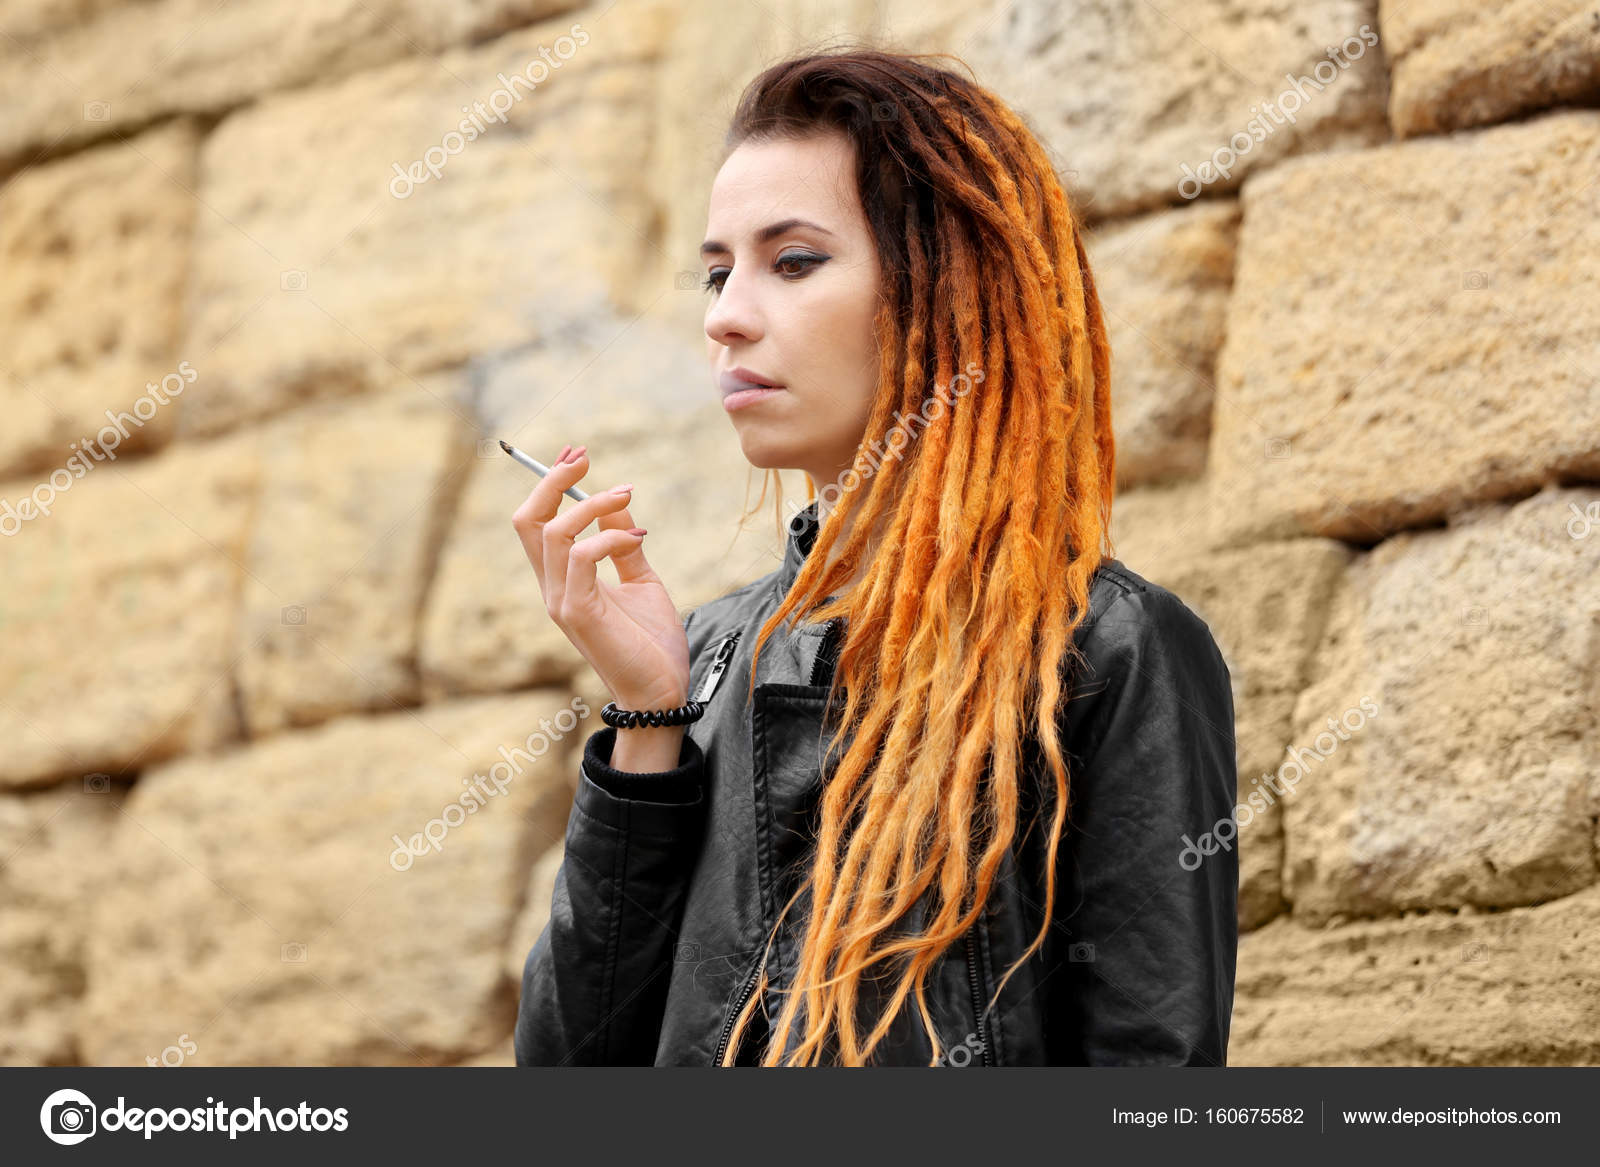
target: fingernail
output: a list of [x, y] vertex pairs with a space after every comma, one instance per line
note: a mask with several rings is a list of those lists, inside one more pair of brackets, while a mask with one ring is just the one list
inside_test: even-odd
[[564, 463], [568, 454], [572, 448], [570, 444], [564, 446], [554, 464], [558, 465]]
[[647, 530], [639, 528], [632, 528], [628, 530], [630, 534], [641, 537], [647, 534]]
[[625, 484], [622, 484], [612, 488], [612, 492], [619, 494], [630, 492], [632, 489], [633, 484], [629, 483]]

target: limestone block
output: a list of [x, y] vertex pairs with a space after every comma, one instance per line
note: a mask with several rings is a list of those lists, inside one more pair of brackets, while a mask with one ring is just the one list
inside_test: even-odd
[[142, 775], [129, 801], [129, 821], [119, 828], [111, 866], [118, 873], [92, 905], [86, 998], [79, 1038], [88, 1064], [135, 1065], [185, 1031], [198, 1047], [189, 1062], [198, 1065], [442, 1065], [492, 1047], [514, 1024], [514, 998], [505, 991], [504, 950], [531, 863], [559, 840], [571, 805], [563, 771], [575, 762], [570, 750], [599, 724], [598, 710], [573, 708], [562, 690], [536, 690], [372, 717], [353, 716], [214, 756], [186, 758]]
[[308, 5], [269, 0], [242, 0], [221, 10], [209, 0], [75, 0], [71, 5], [25, 0], [0, 16], [0, 106], [13, 113], [0, 127], [0, 159], [75, 144], [174, 113], [218, 113], [272, 91], [314, 84], [406, 57], [427, 56], [578, 7], [572, 0], [490, 0], [442, 5], [425, 0], [334, 0]]
[[[35, 494], [36, 483], [21, 478], [0, 484], [0, 531], [4, 531], [6, 586], [0, 594], [0, 786], [18, 786], [91, 771], [128, 772], [184, 752], [214, 747], [240, 734], [233, 693], [237, 608], [257, 474], [257, 462], [249, 442], [225, 441], [172, 448], [149, 460], [88, 462], [61, 492]], [[31, 517], [7, 522], [4, 508], [27, 498]], [[34, 510], [42, 499], [48, 514]]]
[[303, 409], [260, 431], [262, 486], [248, 551], [237, 646], [242, 707], [252, 737], [358, 710], [382, 711], [418, 703], [417, 636], [421, 605], [463, 482], [475, 460], [475, 425], [464, 405], [448, 396], [452, 381], [430, 377], [427, 392], [405, 383], [388, 394]]
[[1218, 371], [1209, 471], [1219, 538], [1242, 540], [1313, 533], [1369, 544], [1398, 529], [1434, 523], [1465, 503], [1526, 495], [1552, 476], [1600, 476], [1600, 400], [1594, 374], [1600, 349], [1600, 300], [1591, 295], [1593, 256], [1600, 248], [1600, 112], [1574, 111], [1446, 138], [1420, 139], [1357, 154], [1294, 160], [1246, 184], [1237, 270]]
[[176, 352], [182, 292], [196, 202], [193, 195], [197, 137], [192, 125], [178, 123], [27, 170], [0, 186], [0, 316], [9, 326], [0, 349], [0, 400], [4, 401], [6, 424], [0, 428], [0, 476], [59, 471], [85, 440], [119, 454], [155, 449], [171, 437], [184, 392], [203, 393], [204, 360]]
[[1306, 928], [1285, 917], [1241, 939], [1229, 1065], [1348, 1065], [1563, 1066], [1600, 1064], [1600, 1006], [1592, 976], [1600, 955], [1600, 889], [1590, 888], [1549, 903], [1488, 914], [1431, 912], [1402, 920], [1354, 923], [1329, 929]]
[[[1596, 722], [1596, 660], [1600, 658], [1600, 530], [1581, 535], [1586, 509], [1600, 513], [1595, 490], [1549, 490], [1509, 507], [1483, 506], [1448, 529], [1396, 535], [1351, 566], [1334, 600], [1311, 683], [1299, 696], [1292, 735], [1302, 775], [1284, 802], [1287, 838], [1285, 890], [1295, 916], [1315, 924], [1339, 915], [1380, 916], [1417, 908], [1522, 906], [1575, 892], [1595, 881], [1595, 815], [1600, 812], [1600, 728]], [[1345, 733], [1327, 728], [1329, 717], [1344, 723]]]
[[84, 953], [91, 903], [117, 874], [107, 861], [108, 845], [119, 818], [126, 787], [101, 773], [83, 775], [36, 792], [0, 794], [0, 960], [7, 972], [0, 980], [0, 1064], [20, 1066], [73, 1065], [79, 1061], [76, 1043], [77, 1013], [85, 987]]
[[1600, 92], [1600, 22], [1592, 5], [1578, 0], [1518, 0], [1486, 7], [1468, 0], [1385, 0], [1380, 5], [1380, 23], [1392, 74], [1390, 119], [1396, 134], [1405, 137], [1503, 121], [1552, 105], [1590, 101]]
[[1112, 417], [1116, 440], [1116, 471], [1119, 486], [1192, 478], [1204, 472], [1210, 425], [1213, 365], [1223, 338], [1223, 324], [1232, 275], [1238, 209], [1235, 201], [1207, 201], [1194, 206], [1119, 222], [1092, 233], [1086, 243], [1112, 347]]
[[201, 194], [214, 212], [200, 220], [186, 314], [186, 346], [205, 353], [215, 377], [208, 393], [191, 401], [182, 423], [187, 434], [223, 430], [311, 399], [373, 392], [393, 379], [463, 364], [475, 354], [550, 341], [573, 323], [605, 308], [637, 276], [646, 218], [635, 176], [649, 120], [649, 83], [661, 31], [649, 5], [619, 4], [579, 44], [566, 17], [482, 45], [364, 72], [335, 85], [274, 96], [226, 118], [206, 140], [201, 163]]
[[1057, 159], [1057, 168], [1091, 219], [1107, 218], [1227, 193], [1247, 176], [1291, 155], [1370, 145], [1387, 139], [1385, 73], [1374, 5], [1366, 0], [1323, 0], [1295, 5], [1292, 20], [1271, 0], [1205, 0], [1185, 5], [1180, 16], [1168, 7], [1103, 0], [1025, 0], [1000, 10], [976, 9], [945, 35], [988, 85], [1026, 116]]

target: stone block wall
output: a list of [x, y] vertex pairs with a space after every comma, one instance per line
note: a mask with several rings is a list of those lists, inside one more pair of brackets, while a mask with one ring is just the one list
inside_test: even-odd
[[366, 0], [317, 4], [33, 0], [0, 13], [0, 402], [0, 1063], [7, 1064], [508, 1064], [521, 962], [545, 920], [580, 748], [605, 693], [546, 614], [508, 518], [533, 482], [493, 445], [502, 436], [545, 458], [569, 440], [590, 446], [594, 486], [631, 479], [659, 569], [684, 611], [771, 570], [781, 546], [769, 506], [740, 525], [759, 488], [707, 382], [696, 252], [722, 130], [743, 82], [778, 56], [851, 38], [959, 56], [1033, 124], [1093, 227], [1089, 242], [1112, 337], [1120, 489], [1112, 532], [1124, 563], [1180, 594], [1209, 624], [1229, 661], [1238, 713], [1242, 935], [1233, 1064], [1593, 1064], [1600, 1061], [1596, 891], [1600, 777], [1600, 35], [1592, 8], [1569, 0], [1307, 0], [1200, 0], [1181, 15], [1096, 0], [707, 4], [681, 0]]

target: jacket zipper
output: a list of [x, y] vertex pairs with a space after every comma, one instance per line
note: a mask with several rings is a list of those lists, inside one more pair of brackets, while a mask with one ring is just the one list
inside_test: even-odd
[[[976, 923], [965, 938], [966, 961], [982, 1064], [991, 1067], [993, 1063], [983, 1015], [982, 993], [974, 935], [976, 931]], [[712, 1066], [720, 1066], [725, 1055], [736, 1020], [755, 988], [766, 965], [767, 951], [764, 947], [759, 963], [743, 985], [728, 1014], [712, 1058]], [[704, 702], [709, 700], [727, 669], [741, 634], [737, 629], [721, 643], [696, 700]], [[812, 687], [823, 683], [829, 639], [844, 621], [841, 617], [826, 621], [810, 680]]]
[[987, 1027], [983, 1019], [983, 1006], [975, 938], [977, 925], [975, 923], [965, 939], [968, 975], [977, 1026], [977, 1036], [980, 1045], [981, 1065], [992, 1066], [993, 1062], [987, 1035]]
[[[720, 1066], [730, 1040], [733, 1027], [739, 1014], [754, 990], [766, 962], [766, 953], [764, 949], [761, 958], [755, 970], [743, 985], [726, 1020], [711, 1062], [712, 1066]], [[703, 703], [709, 701], [729, 666], [742, 631], [735, 630], [720, 643], [711, 667], [695, 699]]]
[[[694, 699], [703, 703], [709, 701], [727, 670], [743, 630], [735, 630], [720, 643], [700, 690]], [[844, 622], [844, 617], [835, 617], [825, 623], [818, 655], [813, 665], [810, 682], [813, 687], [824, 682], [823, 672], [826, 665], [829, 640]]]
[[[981, 1064], [987, 1068], [994, 1065], [987, 1033], [987, 1026], [983, 1018], [983, 1005], [975, 938], [976, 924], [965, 936], [965, 946], [968, 977], [977, 1029], [976, 1033], [979, 1043]], [[712, 1059], [712, 1066], [721, 1066], [738, 1015], [748, 1001], [765, 967], [767, 954], [764, 949], [760, 962], [742, 987], [727, 1017]]]
[[720, 1067], [731, 1037], [731, 1033], [739, 1013], [743, 1009], [754, 989], [766, 964], [767, 952], [764, 947], [760, 961], [755, 970], [745, 982], [728, 1015], [711, 1062], [713, 1067]]
[[724, 674], [727, 670], [742, 630], [736, 630], [723, 640], [718, 648], [711, 667], [698, 693], [694, 699], [702, 703], [709, 701]]
[[[760, 961], [742, 987], [728, 1014], [712, 1059], [712, 1066], [720, 1066], [727, 1049], [738, 1016], [752, 994], [766, 965], [767, 951], [764, 947]], [[697, 700], [706, 701], [710, 697], [726, 668], [740, 634], [736, 630], [721, 646]], [[811, 673], [811, 684], [815, 686], [822, 683], [822, 675], [826, 662], [828, 639], [842, 622], [844, 618], [832, 618], [824, 626], [821, 645]]]
[[836, 630], [844, 621], [844, 617], [836, 617], [830, 619], [825, 623], [817, 656], [814, 662], [810, 680], [810, 684], [814, 687], [823, 683], [824, 679], [823, 673], [827, 659], [827, 651], [830, 638]]

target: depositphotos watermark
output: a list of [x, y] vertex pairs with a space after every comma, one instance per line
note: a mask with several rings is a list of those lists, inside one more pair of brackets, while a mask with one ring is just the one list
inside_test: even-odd
[[489, 94], [487, 101], [474, 101], [471, 106], [459, 107], [468, 116], [459, 121], [456, 129], [446, 133], [439, 144], [428, 147], [420, 159], [403, 168], [399, 162], [391, 163], [395, 173], [387, 189], [396, 200], [408, 198], [416, 186], [440, 177], [449, 157], [461, 153], [467, 144], [488, 131], [491, 122], [506, 123], [506, 115], [523, 96], [518, 86], [531, 92], [592, 38], [575, 23], [568, 34], [556, 38], [553, 49], [542, 45], [538, 49], [540, 59], [530, 61], [521, 72], [508, 77], [503, 70], [495, 76], [501, 85]]
[[188, 1033], [179, 1034], [178, 1044], [166, 1046], [159, 1055], [146, 1055], [146, 1062], [148, 1067], [163, 1067], [174, 1068], [182, 1066], [187, 1058], [195, 1055], [198, 1048], [197, 1043], [193, 1041]]
[[1249, 825], [1257, 814], [1263, 814], [1277, 799], [1288, 797], [1313, 764], [1325, 759], [1377, 714], [1379, 705], [1372, 698], [1363, 696], [1356, 707], [1346, 710], [1337, 721], [1333, 718], [1328, 719], [1329, 730], [1318, 734], [1313, 740], [1313, 749], [1289, 747], [1287, 759], [1272, 773], [1265, 773], [1251, 780], [1251, 785], [1265, 788], [1253, 790], [1244, 801], [1236, 805], [1231, 816], [1220, 820], [1196, 841], [1182, 834], [1178, 863], [1186, 871], [1197, 871], [1206, 857], [1215, 854], [1219, 849], [1230, 851], [1237, 833]]
[[519, 755], [531, 763], [547, 753], [591, 713], [591, 707], [580, 697], [574, 697], [569, 704], [572, 708], [559, 711], [553, 719], [539, 718], [540, 729], [526, 739], [524, 749], [500, 747], [498, 751], [502, 759], [491, 766], [487, 777], [479, 773], [460, 781], [469, 788], [443, 809], [440, 815], [429, 820], [420, 831], [404, 841], [397, 833], [391, 836], [395, 846], [389, 857], [390, 865], [399, 873], [408, 870], [421, 855], [442, 850], [442, 844], [451, 829], [462, 824], [467, 817], [487, 805], [489, 798], [504, 794], [514, 776], [523, 774]]
[[1580, 510], [1576, 503], [1569, 503], [1569, 507], [1574, 517], [1567, 521], [1566, 530], [1573, 540], [1580, 540], [1588, 537], [1600, 523], [1600, 500], [1590, 502], [1584, 509]]
[[940, 1058], [934, 1068], [954, 1067], [963, 1068], [982, 1058], [984, 1044], [976, 1033], [969, 1032], [962, 1043], [949, 1047]]
[[1320, 93], [1380, 40], [1369, 24], [1362, 24], [1357, 35], [1348, 36], [1339, 46], [1328, 46], [1325, 55], [1330, 59], [1316, 63], [1308, 75], [1285, 74], [1288, 85], [1275, 99], [1249, 108], [1252, 116], [1245, 129], [1235, 134], [1196, 170], [1183, 162], [1177, 192], [1187, 201], [1200, 195], [1206, 183], [1231, 177], [1235, 163], [1283, 124], [1296, 124], [1295, 114], [1309, 103], [1313, 93]]
[[206, 1105], [191, 1107], [129, 1107], [121, 1094], [114, 1105], [99, 1109], [85, 1093], [70, 1088], [55, 1091], [46, 1098], [40, 1110], [40, 1124], [47, 1138], [61, 1145], [74, 1145], [98, 1134], [109, 1132], [141, 1132], [146, 1141], [159, 1132], [226, 1133], [231, 1141], [241, 1133], [344, 1132], [349, 1126], [347, 1108], [311, 1108], [304, 1099], [295, 1107], [267, 1108], [259, 1095], [253, 1096], [252, 1105], [229, 1108], [226, 1102], [207, 1097]]
[[[920, 418], [922, 429], [942, 415], [955, 399], [965, 396], [974, 386], [985, 381], [985, 374], [975, 361], [969, 361], [965, 372], [957, 373], [947, 385], [937, 385], [934, 392], [917, 411], [906, 417], [897, 409], [894, 414], [895, 420], [882, 439], [875, 438], [858, 450], [854, 465], [818, 491], [818, 499], [826, 497], [826, 507], [831, 509], [844, 492], [857, 490], [861, 483], [876, 473], [889, 455], [901, 462], [903, 451], [918, 434], [913, 431]], [[803, 510], [794, 500], [789, 499], [790, 523]]]
[[181, 394], [185, 387], [198, 379], [198, 373], [185, 361], [180, 361], [175, 372], [168, 373], [159, 384], [147, 382], [147, 393], [135, 399], [129, 411], [104, 410], [110, 423], [100, 428], [94, 439], [85, 438], [68, 446], [73, 452], [64, 463], [13, 505], [9, 499], [0, 499], [0, 535], [13, 536], [21, 531], [23, 521], [49, 515], [57, 495], [67, 490], [100, 462], [115, 459], [117, 449], [130, 435], [127, 424], [140, 428], [155, 415], [159, 408]]

